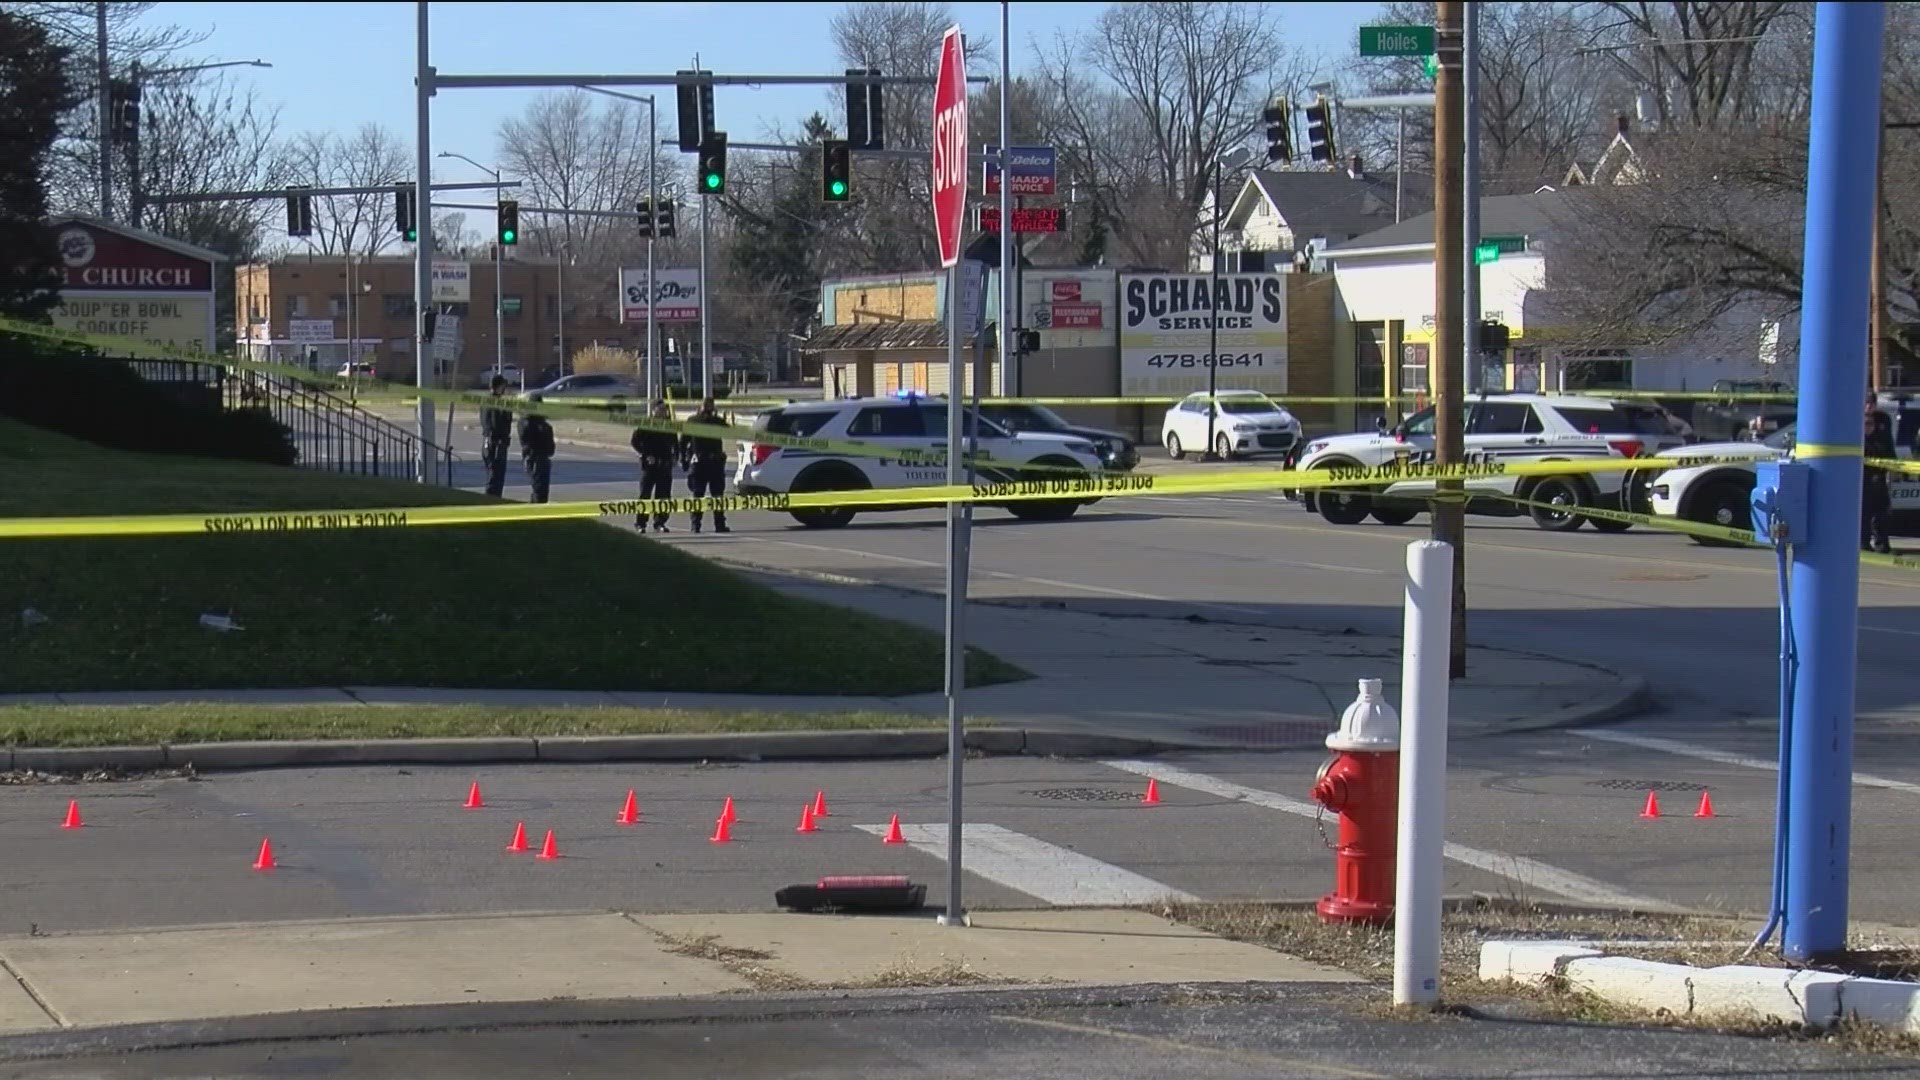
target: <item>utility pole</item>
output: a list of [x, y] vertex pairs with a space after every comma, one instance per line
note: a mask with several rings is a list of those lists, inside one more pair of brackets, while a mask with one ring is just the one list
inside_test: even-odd
[[[1437, 3], [1436, 38], [1438, 65], [1435, 86], [1435, 326], [1432, 366], [1435, 400], [1435, 463], [1443, 469], [1463, 464], [1463, 363], [1464, 277], [1462, 173], [1464, 110], [1462, 87], [1462, 0], [1441, 0]], [[1465, 492], [1462, 480], [1438, 480], [1435, 505], [1431, 513], [1432, 539], [1449, 544], [1453, 552], [1452, 631], [1450, 637], [1450, 678], [1464, 678], [1466, 653], [1465, 616]]]
[[1877, 216], [1871, 175], [1878, 140], [1885, 9], [1879, 2], [1821, 2], [1816, 6], [1808, 154], [1796, 462], [1806, 473], [1806, 522], [1791, 522], [1791, 634], [1799, 649], [1799, 669], [1791, 703], [1793, 721], [1781, 765], [1785, 796], [1784, 950], [1788, 960], [1801, 961], [1839, 952], [1847, 945], [1859, 578], [1858, 546], [1863, 466], [1862, 409], [1866, 373], [1860, 360], [1866, 345], [1859, 307], [1868, 302], [1873, 218]]
[[[431, 267], [433, 250], [431, 190], [430, 103], [434, 92], [433, 71], [429, 59], [429, 0], [417, 0], [417, 123], [415, 155], [416, 228], [415, 303], [416, 384], [422, 391], [430, 387], [430, 353], [432, 349], [428, 322], [432, 307]], [[431, 447], [435, 432], [435, 407], [431, 398], [422, 392], [417, 403], [418, 481], [423, 484], [435, 483], [437, 471]]]
[[110, 61], [108, 47], [108, 28], [107, 5], [104, 0], [95, 3], [98, 93], [99, 215], [102, 220], [109, 223], [113, 222], [112, 195], [112, 134]]
[[1883, 238], [1882, 231], [1886, 128], [1883, 116], [1880, 122], [1881, 129], [1876, 158], [1871, 245], [1870, 290], [1870, 389], [1877, 393], [1886, 386], [1885, 357]]
[[[1001, 6], [999, 124], [999, 139], [1002, 162], [1000, 173], [1000, 283], [1001, 289], [997, 347], [1002, 375], [1001, 395], [1019, 396], [1024, 358], [1018, 353], [1015, 326], [1019, 308], [1016, 294], [1013, 219], [1012, 179], [1006, 164], [1012, 139], [1010, 121], [1010, 21], [1008, 0], [1002, 0]], [[977, 392], [974, 408], [978, 411]]]
[[659, 195], [656, 170], [658, 152], [657, 127], [657, 109], [653, 95], [648, 95], [649, 118], [648, 165], [650, 227], [647, 239], [647, 266], [646, 275], [647, 305], [645, 362], [646, 368], [646, 385], [650, 409], [652, 400], [659, 395], [659, 381], [656, 377], [656, 325], [654, 308], [657, 296], [655, 281], [655, 245], [659, 227]]
[[1480, 235], [1480, 187], [1478, 143], [1479, 127], [1479, 107], [1477, 87], [1479, 14], [1482, 4], [1476, 0], [1467, 0], [1462, 41], [1463, 147], [1463, 258], [1464, 300], [1463, 347], [1467, 358], [1465, 372], [1468, 393], [1482, 393], [1486, 390], [1485, 359], [1480, 346], [1481, 301], [1480, 294], [1481, 272], [1476, 256]]

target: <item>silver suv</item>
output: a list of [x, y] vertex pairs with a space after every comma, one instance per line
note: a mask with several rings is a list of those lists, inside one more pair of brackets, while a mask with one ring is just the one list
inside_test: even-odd
[[[946, 399], [904, 395], [789, 404], [756, 416], [754, 430], [785, 436], [867, 444], [877, 450], [894, 450], [900, 456], [848, 454], [831, 450], [800, 450], [751, 441], [741, 443], [734, 490], [743, 495], [928, 487], [946, 484], [947, 408]], [[1083, 437], [1042, 432], [1011, 432], [983, 417], [979, 419], [979, 455], [987, 462], [977, 470], [980, 483], [1091, 477], [1103, 468], [1097, 448]], [[1064, 520], [1092, 498], [1014, 500], [1001, 505], [1016, 516], [1028, 520]], [[789, 510], [802, 525], [818, 528], [843, 527], [856, 516], [853, 508], [832, 507]], [[876, 509], [899, 510], [923, 507], [900, 505]]]

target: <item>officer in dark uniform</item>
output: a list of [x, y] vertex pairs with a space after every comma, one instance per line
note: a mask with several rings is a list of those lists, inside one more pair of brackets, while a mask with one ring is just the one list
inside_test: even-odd
[[[696, 498], [724, 495], [726, 475], [725, 445], [721, 438], [688, 434], [682, 437], [680, 453], [683, 464], [687, 466], [690, 492]], [[711, 396], [703, 400], [700, 410], [689, 419], [689, 423], [722, 427], [727, 426]], [[724, 511], [715, 509], [714, 516], [716, 533], [730, 532]], [[691, 514], [693, 531], [698, 534], [702, 528], [702, 511], [695, 509]]]
[[[678, 454], [679, 438], [671, 432], [636, 428], [630, 443], [641, 459], [640, 499], [671, 499], [674, 462]], [[649, 417], [656, 420], [671, 419], [666, 401], [656, 399], [650, 404]], [[668, 533], [668, 514], [656, 513], [652, 521], [654, 532]], [[647, 529], [646, 515], [637, 515], [635, 529], [644, 533]]]
[[[1888, 521], [1891, 509], [1890, 477], [1886, 469], [1866, 466], [1863, 478], [1861, 548], [1885, 554], [1891, 552], [1888, 534]], [[1893, 458], [1897, 455], [1890, 417], [1878, 408], [1876, 398], [1870, 394], [1866, 402], [1864, 452], [1867, 459]]]
[[553, 431], [549, 423], [537, 414], [529, 414], [520, 422], [519, 437], [525, 466], [532, 489], [531, 503], [546, 503], [548, 499], [555, 442]]
[[[514, 416], [510, 409], [494, 406], [481, 409], [480, 422], [484, 441], [483, 458], [487, 471], [486, 495], [498, 498], [503, 492]], [[491, 385], [492, 395], [497, 399], [503, 397], [509, 384], [503, 376], [494, 375]]]

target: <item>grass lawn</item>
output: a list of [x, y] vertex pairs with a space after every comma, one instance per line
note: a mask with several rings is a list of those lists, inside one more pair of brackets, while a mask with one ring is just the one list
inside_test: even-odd
[[926, 728], [944, 724], [944, 718], [929, 715], [864, 712], [745, 712], [599, 707], [565, 708], [485, 706], [253, 705], [187, 704], [156, 706], [0, 706], [0, 746], [45, 747], [170, 744], [241, 740], [361, 739], [472, 737], [531, 737]]
[[[324, 533], [0, 541], [0, 692], [384, 685], [892, 695], [942, 687], [941, 638], [926, 630], [776, 593], [703, 560], [593, 522], [551, 523]], [[485, 502], [478, 494], [406, 483], [200, 458], [113, 451], [0, 420], [0, 517], [369, 507]], [[969, 656], [969, 681], [976, 684], [1023, 678], [1019, 669], [976, 651]], [[221, 633], [197, 625], [206, 611], [230, 613], [242, 631]], [[50, 621], [27, 628], [20, 614], [30, 606]]]

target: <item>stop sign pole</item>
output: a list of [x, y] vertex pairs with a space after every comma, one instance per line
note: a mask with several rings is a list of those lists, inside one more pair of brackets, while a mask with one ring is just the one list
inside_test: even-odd
[[[968, 171], [968, 123], [963, 32], [956, 24], [945, 31], [942, 39], [932, 121], [932, 200], [938, 245], [943, 267], [949, 272], [946, 299], [948, 338], [947, 484], [954, 487], [968, 483], [966, 457], [962, 450], [962, 293], [961, 256]], [[963, 771], [966, 754], [962, 697], [966, 679], [964, 616], [967, 587], [967, 555], [971, 506], [960, 502], [948, 502], [945, 616], [945, 682], [949, 727], [949, 816], [947, 833], [949, 877], [945, 910], [939, 921], [948, 926], [964, 926], [968, 922], [962, 898]]]

